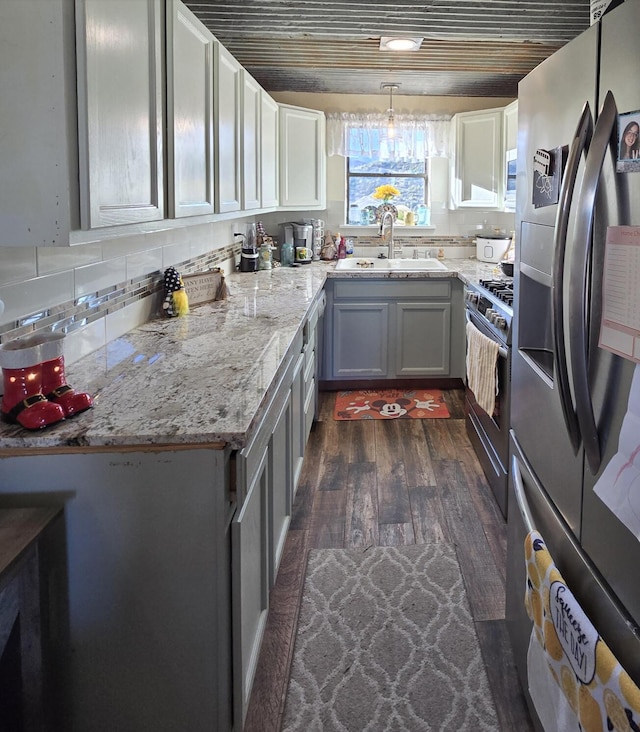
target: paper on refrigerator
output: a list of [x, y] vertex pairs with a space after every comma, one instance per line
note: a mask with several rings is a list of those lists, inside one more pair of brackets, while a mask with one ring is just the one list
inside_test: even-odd
[[594, 487], [595, 493], [626, 527], [640, 540], [640, 365], [636, 365], [630, 391], [627, 411], [622, 424], [619, 438], [618, 451], [608, 464]]
[[599, 346], [627, 359], [640, 363], [640, 286], [640, 227], [630, 226], [608, 227], [606, 236], [602, 295], [602, 320], [600, 325]]

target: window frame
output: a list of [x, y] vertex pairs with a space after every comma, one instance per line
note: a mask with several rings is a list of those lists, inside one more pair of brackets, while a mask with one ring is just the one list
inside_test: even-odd
[[[348, 223], [350, 202], [350, 184], [352, 178], [364, 178], [379, 179], [384, 178], [395, 179], [402, 178], [415, 180], [416, 178], [424, 181], [424, 199], [421, 203], [430, 208], [430, 191], [431, 163], [430, 158], [424, 158], [424, 173], [398, 173], [394, 172], [390, 173], [378, 172], [372, 173], [366, 172], [351, 173], [351, 156], [346, 156], [345, 177], [345, 222]], [[362, 224], [348, 224], [355, 226], [366, 226]]]

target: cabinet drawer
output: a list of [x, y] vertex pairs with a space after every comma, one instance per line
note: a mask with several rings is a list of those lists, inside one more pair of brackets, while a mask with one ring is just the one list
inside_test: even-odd
[[373, 281], [369, 279], [365, 281], [334, 281], [334, 299], [341, 299], [364, 298], [375, 301], [381, 298], [407, 299], [413, 297], [423, 299], [428, 298], [449, 299], [451, 292], [451, 284], [449, 279], [413, 280], [392, 281], [388, 280]]
[[315, 349], [310, 349], [304, 353], [304, 359], [303, 370], [304, 376], [303, 376], [305, 383], [308, 383], [309, 379], [314, 375], [315, 371]]
[[304, 436], [305, 444], [308, 439], [315, 415], [315, 379], [312, 379], [308, 391], [305, 396], [304, 411]]

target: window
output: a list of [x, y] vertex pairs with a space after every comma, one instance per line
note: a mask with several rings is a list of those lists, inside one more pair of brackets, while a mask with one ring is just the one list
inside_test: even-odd
[[[379, 186], [389, 184], [395, 187], [400, 193], [390, 201], [398, 210], [398, 223], [403, 225], [407, 212], [412, 211], [417, 222], [420, 207], [428, 206], [429, 176], [429, 160], [396, 156], [388, 153], [389, 147], [388, 142], [382, 138], [380, 146], [371, 151], [371, 156], [347, 156], [347, 210], [349, 223], [371, 224], [375, 223], [375, 209], [384, 202], [374, 197], [374, 193]], [[357, 135], [359, 130], [352, 130], [351, 134]], [[385, 137], [381, 132], [380, 137]]]

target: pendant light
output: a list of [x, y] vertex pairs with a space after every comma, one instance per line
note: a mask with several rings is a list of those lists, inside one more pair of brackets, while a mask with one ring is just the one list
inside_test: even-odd
[[399, 84], [388, 83], [390, 84], [382, 84], [382, 89], [389, 89], [389, 105], [388, 114], [387, 135], [388, 139], [393, 140], [396, 135], [393, 105], [393, 91], [399, 89]]

